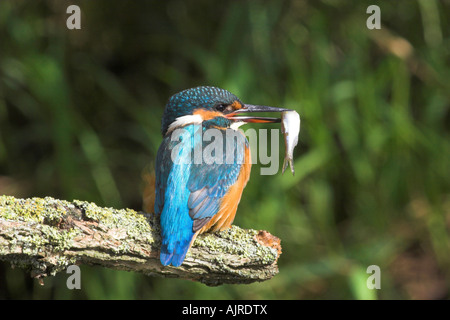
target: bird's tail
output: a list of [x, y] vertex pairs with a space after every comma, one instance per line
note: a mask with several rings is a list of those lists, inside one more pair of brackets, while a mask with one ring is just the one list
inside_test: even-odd
[[160, 258], [161, 263], [165, 266], [171, 264], [176, 267], [179, 267], [183, 262], [186, 256], [187, 252], [191, 246], [196, 234], [193, 234], [190, 238], [185, 240], [177, 241], [174, 244], [169, 241], [165, 240], [164, 239], [161, 247]]

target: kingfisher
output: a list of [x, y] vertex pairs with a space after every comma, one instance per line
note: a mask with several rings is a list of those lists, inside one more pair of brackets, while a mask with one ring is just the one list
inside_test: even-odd
[[[158, 150], [155, 165], [155, 197], [154, 212], [159, 217], [162, 241], [159, 259], [164, 266], [170, 265], [178, 267], [182, 264], [190, 247], [198, 234], [208, 231], [221, 231], [230, 227], [234, 219], [241, 196], [250, 176], [251, 162], [249, 142], [239, 127], [247, 123], [280, 123], [280, 118], [259, 117], [248, 114], [256, 112], [282, 112], [288, 109], [257, 105], [244, 104], [238, 97], [226, 90], [209, 86], [202, 86], [182, 91], [170, 97], [166, 105], [162, 119], [161, 130], [163, 140]], [[216, 133], [214, 142], [221, 143], [220, 148], [211, 152], [211, 157], [196, 161], [195, 154], [200, 154], [208, 148], [205, 137], [208, 131], [214, 129]], [[242, 139], [229, 139], [237, 135]]]

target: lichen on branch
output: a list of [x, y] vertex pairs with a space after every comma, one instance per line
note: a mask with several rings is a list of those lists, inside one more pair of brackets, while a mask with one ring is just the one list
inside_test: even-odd
[[281, 252], [279, 239], [265, 231], [247, 230], [234, 226], [225, 231], [199, 235], [188, 253], [185, 261], [181, 267], [163, 266], [159, 263], [160, 231], [157, 219], [154, 215], [129, 209], [117, 209], [100, 207], [93, 203], [76, 200], [70, 202], [49, 197], [39, 198], [19, 199], [11, 196], [0, 196], [0, 260], [9, 261], [11, 265], [27, 269], [35, 279], [52, 276], [73, 264], [97, 265], [114, 269], [132, 271], [154, 276], [171, 277], [194, 280], [210, 285], [218, 285], [226, 283], [248, 283], [268, 280], [278, 273], [277, 260]]

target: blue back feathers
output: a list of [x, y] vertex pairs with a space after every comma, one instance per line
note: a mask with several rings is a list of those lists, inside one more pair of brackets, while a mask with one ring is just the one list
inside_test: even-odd
[[[248, 143], [243, 135], [241, 139], [246, 143], [241, 143], [237, 140], [225, 139], [226, 131], [233, 129], [222, 130], [224, 143], [221, 163], [201, 164], [195, 164], [193, 160], [193, 149], [197, 143], [205, 143], [200, 140], [202, 136], [194, 133], [197, 129], [205, 131], [205, 127], [197, 125], [184, 126], [185, 134], [180, 141], [171, 141], [170, 135], [166, 136], [158, 151], [156, 171], [156, 188], [155, 213], [160, 216], [160, 222], [162, 233], [162, 243], [160, 256], [161, 264], [166, 265], [171, 264], [175, 266], [181, 265], [189, 248], [194, 235], [199, 230], [217, 213], [220, 207], [222, 197], [226, 194], [229, 188], [237, 181], [244, 158], [245, 151], [244, 146]], [[232, 162], [227, 163], [226, 143], [233, 152]], [[171, 159], [171, 155], [175, 147], [179, 150], [175, 155], [178, 159]]]

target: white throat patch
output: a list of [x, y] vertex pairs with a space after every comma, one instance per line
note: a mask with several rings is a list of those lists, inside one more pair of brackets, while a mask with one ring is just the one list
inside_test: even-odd
[[230, 126], [230, 128], [236, 131], [238, 131], [238, 128], [243, 125], [247, 123], [243, 121], [236, 121], [238, 122], [233, 122]]
[[190, 124], [201, 124], [203, 120], [201, 116], [198, 114], [194, 115], [189, 115], [183, 116], [176, 118], [176, 120], [170, 124], [168, 128], [167, 133], [169, 133], [176, 129], [176, 128], [184, 126]]

